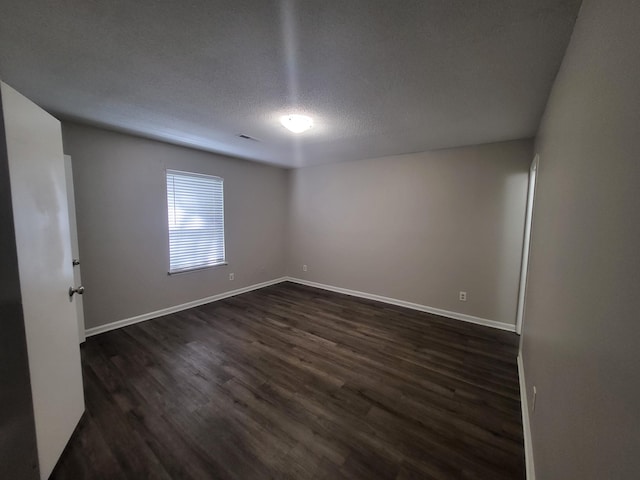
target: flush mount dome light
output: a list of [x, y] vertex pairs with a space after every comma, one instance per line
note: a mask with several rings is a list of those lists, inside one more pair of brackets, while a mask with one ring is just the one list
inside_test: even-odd
[[304, 115], [292, 114], [288, 114], [280, 117], [280, 121], [283, 126], [292, 132], [296, 133], [300, 133], [305, 131], [309, 129], [313, 126], [313, 120], [309, 117]]

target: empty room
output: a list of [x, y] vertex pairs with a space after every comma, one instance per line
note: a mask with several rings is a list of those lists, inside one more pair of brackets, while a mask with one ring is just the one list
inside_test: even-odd
[[332, 0], [88, 1], [0, 0], [0, 459], [0, 480], [168, 479], [618, 480], [640, 478], [640, 348], [640, 215], [640, 3], [636, 0]]

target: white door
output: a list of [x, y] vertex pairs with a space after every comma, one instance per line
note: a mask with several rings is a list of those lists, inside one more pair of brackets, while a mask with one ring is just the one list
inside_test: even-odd
[[42, 479], [48, 478], [79, 420], [84, 410], [84, 403], [75, 298], [70, 299], [68, 291], [73, 284], [73, 275], [64, 163], [60, 122], [46, 112], [2, 82], [1, 89], [9, 166], [20, 279], [34, 411], [40, 474]]
[[527, 206], [525, 222], [525, 227], [521, 268], [521, 274], [517, 308], [516, 329], [516, 333], [521, 334], [524, 316], [524, 312], [526, 297], [526, 288], [528, 276], [528, 267], [530, 252], [530, 245], [533, 216], [538, 165], [540, 156], [536, 155], [531, 165], [529, 179]]
[[[64, 155], [66, 187], [69, 213], [69, 221], [71, 245], [71, 251], [73, 259], [74, 285], [82, 285], [80, 258], [77, 233], [76, 213], [75, 204], [75, 198], [73, 181], [72, 158], [68, 155]], [[83, 308], [83, 299], [81, 295], [75, 297], [76, 310], [78, 319], [78, 330], [79, 342], [83, 343], [85, 339], [84, 313]]]

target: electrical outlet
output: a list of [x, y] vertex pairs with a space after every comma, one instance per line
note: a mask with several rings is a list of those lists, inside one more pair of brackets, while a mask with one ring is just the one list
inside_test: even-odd
[[536, 404], [537, 390], [536, 386], [533, 386], [532, 401], [532, 405], [531, 409], [532, 413], [535, 412]]
[[234, 273], [229, 273], [229, 280], [232, 281], [234, 280]]
[[306, 272], [308, 271], [308, 269], [307, 265], [303, 265], [302, 268], [303, 271]]
[[460, 291], [459, 294], [459, 300], [462, 301], [467, 301], [467, 292], [463, 291]]

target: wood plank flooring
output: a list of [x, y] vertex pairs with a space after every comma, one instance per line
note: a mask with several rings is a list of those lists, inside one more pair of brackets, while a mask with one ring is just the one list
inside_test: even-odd
[[87, 410], [51, 477], [55, 479], [385, 479], [524, 479], [524, 456], [516, 360], [518, 339], [515, 334], [289, 283], [284, 283], [92, 337], [81, 347]]

